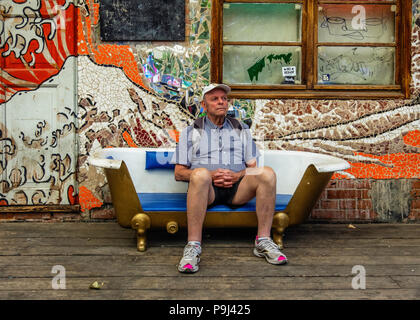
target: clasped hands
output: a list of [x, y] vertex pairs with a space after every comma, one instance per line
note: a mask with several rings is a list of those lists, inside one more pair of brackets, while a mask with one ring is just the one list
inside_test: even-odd
[[236, 172], [226, 169], [218, 169], [211, 172], [212, 179], [215, 186], [225, 188], [229, 188], [233, 186], [240, 178], [241, 176], [241, 172]]

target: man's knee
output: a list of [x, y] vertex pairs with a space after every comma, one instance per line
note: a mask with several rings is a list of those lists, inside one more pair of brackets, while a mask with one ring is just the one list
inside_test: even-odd
[[212, 179], [210, 171], [205, 168], [196, 168], [195, 170], [194, 168], [190, 176], [190, 183], [199, 184], [210, 184], [212, 181]]
[[276, 184], [276, 174], [274, 170], [271, 167], [265, 166], [262, 171], [259, 177], [261, 182], [271, 186], [275, 186]]

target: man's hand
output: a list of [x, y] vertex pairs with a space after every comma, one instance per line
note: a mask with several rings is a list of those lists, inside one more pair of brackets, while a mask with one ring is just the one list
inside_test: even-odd
[[212, 176], [212, 179], [215, 186], [225, 188], [229, 188], [231, 187], [241, 178], [242, 174], [241, 172], [234, 172], [230, 170], [226, 169], [218, 169], [211, 172]]

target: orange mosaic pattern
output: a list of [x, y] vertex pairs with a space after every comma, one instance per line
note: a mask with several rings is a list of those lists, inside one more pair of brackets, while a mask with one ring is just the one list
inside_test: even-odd
[[[351, 163], [351, 168], [347, 169], [346, 172], [358, 178], [388, 179], [411, 178], [420, 178], [420, 153], [399, 153], [377, 156], [360, 152], [355, 152], [354, 154], [378, 160], [386, 165], [382, 166], [377, 164], [355, 163]], [[404, 144], [416, 147], [420, 147], [420, 130], [414, 130], [403, 136]], [[332, 179], [348, 178], [349, 177], [337, 173], [333, 175]]]
[[415, 131], [410, 132], [403, 137], [404, 143], [415, 147], [420, 147], [420, 132], [419, 130], [415, 130]]
[[349, 177], [345, 175], [335, 172], [332, 177], [331, 179], [348, 179]]
[[90, 15], [84, 15], [84, 9], [79, 8], [78, 21], [78, 55], [87, 55], [98, 64], [103, 65], [111, 65], [122, 69], [128, 78], [143, 88], [147, 89], [143, 82], [136, 60], [131, 49], [128, 45], [108, 44], [98, 44], [93, 40], [92, 27], [98, 24], [99, 18], [99, 4], [89, 2], [90, 6]]
[[87, 209], [98, 208], [102, 206], [103, 204], [101, 201], [96, 198], [90, 190], [83, 186], [79, 186], [79, 202], [81, 207], [81, 211], [83, 212]]
[[126, 130], [124, 133], [123, 131], [123, 138], [126, 143], [131, 147], [138, 147], [135, 143], [130, 135]]
[[351, 167], [345, 171], [359, 178], [388, 179], [395, 179], [411, 177], [412, 178], [420, 178], [420, 154], [407, 154], [399, 153], [380, 156], [375, 156], [359, 152], [354, 155], [359, 155], [379, 160], [387, 166], [376, 165], [378, 164], [352, 163]]

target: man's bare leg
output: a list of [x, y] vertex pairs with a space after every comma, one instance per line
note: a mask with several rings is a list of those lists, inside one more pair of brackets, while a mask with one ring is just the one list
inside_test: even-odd
[[190, 176], [188, 193], [187, 196], [187, 216], [188, 238], [188, 242], [184, 249], [183, 257], [181, 259], [178, 265], [178, 271], [185, 273], [193, 273], [199, 271], [199, 266], [201, 251], [202, 230], [207, 209], [207, 205], [213, 202], [215, 198], [215, 194], [212, 185], [212, 180], [211, 173], [206, 169], [202, 168], [198, 168], [193, 170]]
[[235, 204], [242, 204], [250, 200], [256, 195], [256, 211], [258, 223], [258, 231], [253, 252], [255, 256], [265, 258], [269, 263], [278, 265], [287, 263], [287, 257], [281, 252], [279, 247], [273, 242], [270, 236], [275, 207], [276, 193], [276, 176], [274, 171], [269, 167], [264, 167], [259, 175], [246, 175], [242, 180], [238, 187], [238, 191], [232, 202]]
[[243, 204], [249, 201], [254, 197], [256, 197], [256, 210], [258, 225], [258, 231], [257, 233], [258, 237], [270, 237], [273, 218], [275, 208], [276, 192], [276, 173], [269, 167], [263, 167], [260, 174], [252, 175], [245, 175], [239, 186], [236, 194], [232, 202], [234, 204]]
[[208, 205], [214, 201], [215, 195], [212, 185], [212, 179], [210, 171], [204, 168], [194, 169], [190, 177], [189, 186], [187, 197], [187, 217], [188, 237], [188, 241], [197, 241], [201, 242], [203, 225]]

